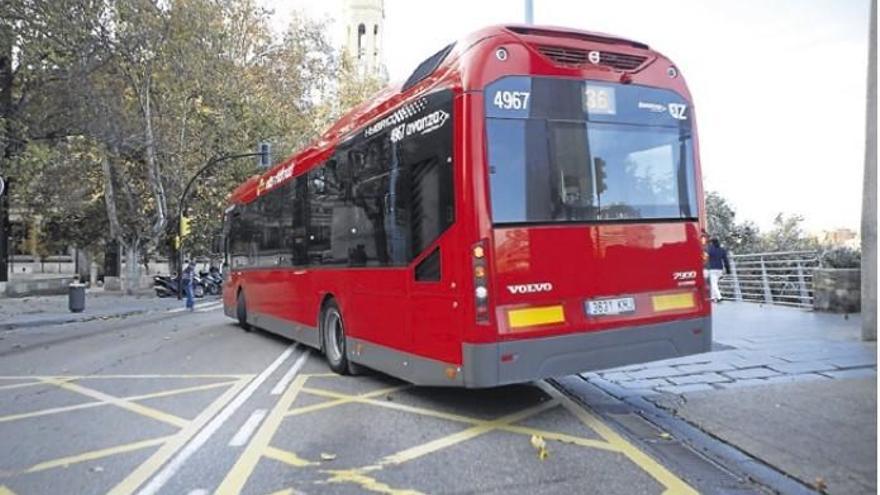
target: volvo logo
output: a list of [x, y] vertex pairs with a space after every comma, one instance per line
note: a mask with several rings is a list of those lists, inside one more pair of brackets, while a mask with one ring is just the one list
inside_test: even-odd
[[507, 289], [512, 295], [531, 293], [549, 292], [553, 290], [553, 285], [547, 281], [542, 283], [523, 284], [513, 285], [508, 285]]
[[601, 61], [601, 55], [599, 51], [590, 51], [588, 54], [588, 60], [593, 64], [599, 64]]

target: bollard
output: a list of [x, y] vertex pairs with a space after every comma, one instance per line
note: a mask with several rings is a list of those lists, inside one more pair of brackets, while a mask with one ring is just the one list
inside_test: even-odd
[[79, 313], [83, 311], [85, 307], [85, 289], [86, 285], [75, 281], [69, 284], [69, 310], [74, 313]]

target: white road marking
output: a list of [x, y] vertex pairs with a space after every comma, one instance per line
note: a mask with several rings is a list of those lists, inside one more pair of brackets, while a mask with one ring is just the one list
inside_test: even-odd
[[310, 350], [306, 349], [299, 357], [284, 376], [279, 381], [271, 391], [270, 395], [279, 395], [284, 392], [288, 385], [295, 377], [297, 373], [301, 370], [308, 358]]
[[268, 412], [266, 409], [256, 409], [229, 442], [227, 446], [234, 447], [239, 447], [245, 445]]
[[143, 489], [137, 492], [141, 495], [152, 495], [156, 493], [168, 482], [193, 454], [201, 448], [211, 437], [263, 383], [294, 351], [296, 344], [292, 344], [254, 379], [223, 409], [176, 454], [162, 470], [157, 473]]
[[[204, 303], [198, 304], [194, 306], [196, 311], [206, 311], [221, 307], [223, 302], [210, 302], [208, 303]], [[185, 307], [172, 308], [174, 309], [167, 310], [168, 313], [174, 313], [186, 311], [188, 309]]]
[[216, 310], [222, 308], [222, 302], [218, 302], [216, 303], [208, 304], [195, 310], [197, 312], [204, 312]]
[[189, 492], [188, 491], [188, 495], [208, 495], [208, 490], [201, 488], [197, 489], [194, 489]]

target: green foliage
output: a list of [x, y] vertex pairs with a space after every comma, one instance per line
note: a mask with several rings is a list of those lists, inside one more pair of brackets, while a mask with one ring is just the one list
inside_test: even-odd
[[[38, 217], [43, 237], [96, 250], [113, 236], [139, 253], [144, 246], [166, 252], [172, 228], [166, 223], [177, 215], [179, 199], [190, 177], [213, 157], [253, 151], [259, 141], [271, 141], [277, 160], [314, 140], [332, 120], [376, 91], [383, 81], [359, 75], [328, 42], [326, 25], [296, 14], [282, 35], [275, 35], [270, 26], [271, 14], [255, 0], [110, 0], [102, 2], [81, 2], [77, 0], [6, 0], [0, 6], [0, 58], [16, 49], [18, 63], [11, 86], [0, 81], [0, 94], [10, 94], [13, 104], [0, 106], [0, 173], [15, 177], [13, 208]], [[196, 182], [187, 203], [194, 229], [184, 248], [194, 255], [208, 253], [213, 235], [220, 230], [225, 200], [232, 189], [257, 171], [254, 158], [223, 162]]]
[[797, 251], [816, 250], [820, 247], [817, 240], [806, 233], [802, 226], [804, 219], [802, 216], [794, 214], [790, 215], [780, 213], [774, 218], [773, 228], [762, 236], [762, 249], [765, 251]]
[[741, 254], [760, 252], [818, 250], [820, 246], [818, 241], [813, 237], [807, 234], [802, 225], [805, 218], [799, 215], [788, 215], [780, 213], [775, 217], [772, 229], [763, 233], [752, 221], [737, 222], [735, 209], [726, 199], [716, 192], [709, 192], [706, 196], [706, 201], [708, 232], [711, 237], [717, 237], [725, 247], [734, 253]]
[[825, 250], [821, 255], [820, 261], [822, 268], [860, 268], [861, 264], [861, 251], [850, 247], [833, 247]]
[[760, 232], [757, 226], [750, 221], [736, 222], [736, 212], [730, 203], [717, 192], [709, 192], [706, 196], [706, 203], [708, 230], [710, 237], [717, 237], [722, 245], [734, 253], [744, 253], [755, 252], [760, 249], [761, 243]]

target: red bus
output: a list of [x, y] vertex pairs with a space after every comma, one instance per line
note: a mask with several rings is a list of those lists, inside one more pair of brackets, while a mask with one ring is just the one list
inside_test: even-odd
[[246, 328], [257, 326], [323, 351], [332, 370], [345, 375], [361, 365], [422, 385], [488, 387], [709, 351], [711, 342], [711, 311], [703, 290], [701, 229], [704, 219], [696, 130], [689, 91], [675, 63], [642, 43], [578, 30], [529, 26], [488, 27], [440, 50], [420, 64], [404, 84], [386, 89], [342, 118], [313, 145], [238, 187], [231, 195], [225, 226], [229, 271], [223, 295], [225, 312]]

